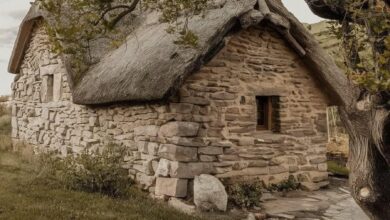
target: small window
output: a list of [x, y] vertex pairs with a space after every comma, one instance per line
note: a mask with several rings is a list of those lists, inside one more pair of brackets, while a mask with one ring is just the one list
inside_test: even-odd
[[41, 99], [43, 103], [45, 103], [53, 101], [53, 87], [54, 79], [53, 75], [45, 75], [47, 76], [43, 76], [43, 78], [41, 88]]
[[278, 97], [274, 96], [257, 96], [256, 98], [257, 114], [257, 130], [269, 130], [276, 131], [278, 126], [276, 126], [277, 116], [276, 111], [278, 107]]

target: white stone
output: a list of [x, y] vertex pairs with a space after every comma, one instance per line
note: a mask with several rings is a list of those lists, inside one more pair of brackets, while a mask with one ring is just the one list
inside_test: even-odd
[[228, 196], [226, 192], [225, 188], [218, 178], [207, 174], [203, 174], [195, 177], [194, 184], [194, 202], [198, 209], [205, 210], [205, 211], [212, 210], [226, 211], [227, 209]]

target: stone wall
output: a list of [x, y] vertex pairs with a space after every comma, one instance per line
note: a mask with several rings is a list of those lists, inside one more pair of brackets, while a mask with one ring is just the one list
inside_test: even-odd
[[[266, 184], [278, 182], [292, 175], [308, 186], [315, 189], [327, 184], [326, 147], [326, 113], [327, 99], [301, 60], [275, 31], [265, 26], [244, 30], [231, 36], [226, 46], [217, 56], [198, 72], [188, 78], [176, 96], [168, 102], [148, 104], [125, 104], [95, 107], [90, 107], [73, 104], [65, 70], [60, 59], [50, 52], [48, 40], [41, 25], [36, 27], [19, 74], [13, 85], [12, 123], [14, 140], [25, 142], [37, 148], [55, 150], [64, 155], [71, 153], [78, 153], [86, 149], [94, 149], [109, 143], [116, 143], [128, 147], [128, 155], [125, 159], [131, 176], [135, 179], [146, 189], [159, 195], [166, 195], [176, 197], [185, 197], [194, 177], [203, 173], [213, 174], [220, 178], [244, 181], [260, 179]], [[279, 96], [277, 113], [278, 132], [256, 130], [256, 96]]]

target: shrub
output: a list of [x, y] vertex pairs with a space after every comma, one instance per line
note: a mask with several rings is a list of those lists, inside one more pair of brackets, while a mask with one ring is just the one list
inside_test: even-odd
[[100, 152], [98, 151], [92, 153], [85, 150], [81, 155], [73, 155], [63, 158], [59, 158], [52, 155], [48, 156], [44, 154], [41, 158], [41, 172], [40, 177], [52, 179], [52, 177], [68, 189], [93, 193], [99, 193], [113, 197], [119, 197], [126, 196], [132, 183], [131, 179], [128, 176], [128, 172], [122, 167], [125, 150], [115, 145], [109, 145]]
[[243, 208], [251, 208], [255, 206], [259, 206], [260, 202], [260, 199], [262, 195], [262, 183], [258, 181], [250, 183], [248, 182], [242, 183], [236, 183], [227, 187], [227, 189], [229, 196], [229, 202], [234, 205]]
[[284, 192], [292, 191], [297, 190], [300, 188], [300, 184], [293, 175], [290, 175], [288, 179], [281, 182], [277, 184], [271, 184], [268, 188], [269, 191]]

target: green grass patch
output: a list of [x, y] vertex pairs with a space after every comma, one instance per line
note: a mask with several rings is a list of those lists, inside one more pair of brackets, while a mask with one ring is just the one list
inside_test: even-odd
[[91, 219], [95, 220], [104, 219], [122, 219], [169, 220], [202, 219], [199, 217], [194, 217], [183, 214], [166, 205], [165, 203], [152, 200], [144, 193], [135, 188], [131, 188], [128, 198], [114, 198], [95, 193], [90, 193], [67, 190], [55, 185], [45, 184], [41, 181], [36, 181], [38, 173], [34, 165], [23, 160], [18, 156], [12, 153], [1, 151], [0, 156], [0, 219], [38, 219], [42, 220], [49, 219]]
[[343, 166], [336, 161], [329, 161], [327, 162], [328, 166], [328, 171], [336, 175], [348, 177], [349, 175], [349, 169], [344, 166]]

